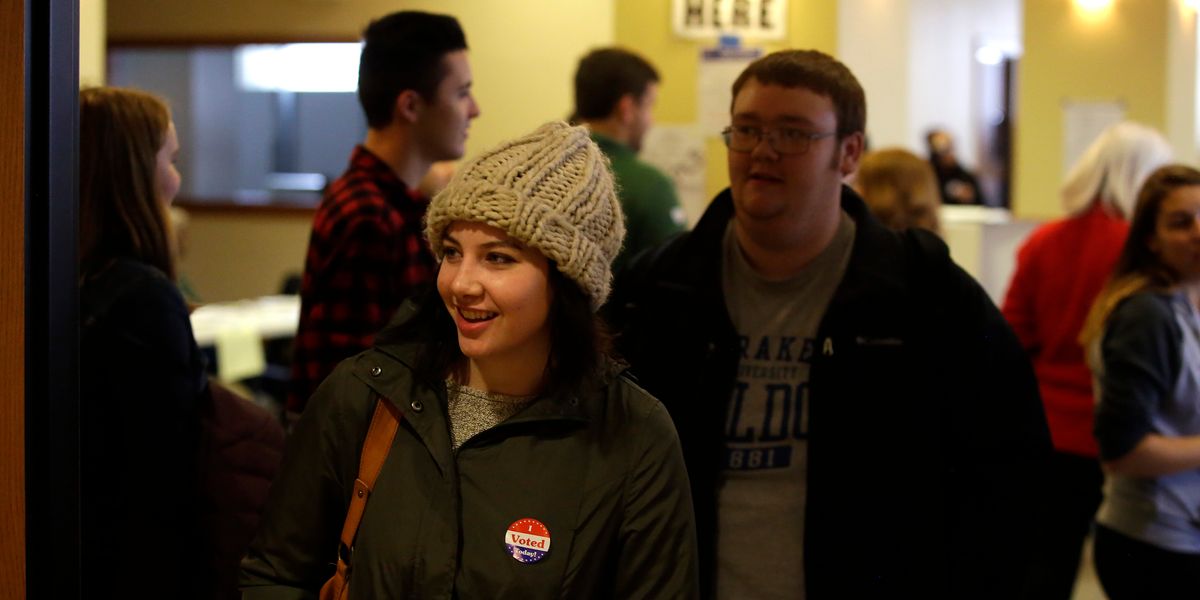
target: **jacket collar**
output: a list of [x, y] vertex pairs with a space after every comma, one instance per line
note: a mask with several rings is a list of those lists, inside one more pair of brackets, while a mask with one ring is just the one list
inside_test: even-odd
[[408, 204], [415, 203], [423, 205], [429, 201], [417, 188], [409, 188], [397, 175], [385, 161], [364, 146], [360, 144], [355, 146], [352, 152], [347, 173], [354, 172], [364, 180], [372, 182], [380, 188], [388, 202], [398, 209], [402, 209]]
[[876, 294], [888, 294], [905, 289], [909, 276], [905, 269], [905, 254], [902, 250], [902, 235], [884, 226], [870, 212], [864, 201], [849, 186], [843, 186], [841, 203], [843, 210], [856, 222], [856, 235], [849, 264], [831, 302], [831, 308], [867, 297], [877, 298]]
[[611, 158], [616, 157], [627, 159], [631, 159], [636, 158], [637, 154], [631, 147], [615, 139], [596, 132], [591, 132], [590, 137], [604, 153]]
[[[883, 226], [869, 211], [865, 203], [850, 187], [843, 185], [840, 200], [841, 207], [856, 224], [855, 236], [849, 264], [830, 305], [831, 311], [840, 304], [851, 302], [868, 295], [903, 288], [906, 276], [902, 268], [903, 253], [899, 252], [900, 235]], [[660, 285], [687, 293], [698, 293], [719, 304], [727, 316], [721, 287], [722, 241], [728, 223], [735, 215], [730, 188], [726, 188], [714, 198], [689, 236], [684, 240], [680, 255], [682, 259], [677, 269], [664, 275], [664, 280]]]
[[[420, 379], [416, 367], [418, 356], [424, 344], [422, 335], [388, 336], [386, 341], [377, 344], [367, 355], [379, 357], [374, 361], [358, 361], [353, 372], [378, 393], [394, 400], [412, 395], [416, 385], [424, 386], [433, 391], [440, 402], [445, 404], [445, 389], [443, 380]], [[585, 388], [574, 394], [538, 398], [508, 423], [540, 420], [562, 419], [587, 421], [589, 398], [594, 398], [620, 372], [619, 365], [607, 365], [601, 376], [588, 383]], [[416, 300], [410, 299], [402, 304], [389, 324], [387, 330], [398, 330], [422, 317], [422, 307]], [[375, 375], [371, 372], [376, 366], [383, 367], [380, 362], [392, 363], [391, 373], [404, 370], [402, 378]], [[399, 404], [400, 409], [406, 411], [411, 407]]]

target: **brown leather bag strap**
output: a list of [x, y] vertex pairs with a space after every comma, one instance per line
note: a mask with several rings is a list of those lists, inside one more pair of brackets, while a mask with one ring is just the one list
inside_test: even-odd
[[360, 458], [359, 470], [351, 500], [340, 538], [341, 546], [339, 556], [344, 555], [347, 559], [357, 532], [365, 507], [377, 478], [388, 455], [398, 428], [401, 415], [392, 402], [380, 395], [369, 427]]

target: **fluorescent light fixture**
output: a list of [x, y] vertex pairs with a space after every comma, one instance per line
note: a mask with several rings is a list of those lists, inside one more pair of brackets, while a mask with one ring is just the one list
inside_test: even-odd
[[289, 173], [274, 172], [266, 174], [266, 185], [268, 189], [275, 190], [306, 191], [312, 191], [319, 192], [323, 190], [327, 182], [326, 176], [318, 173], [293, 172]]
[[238, 47], [236, 56], [237, 74], [240, 89], [250, 91], [327, 92], [354, 92], [357, 88], [358, 71], [361, 48], [361, 43], [298, 43], [279, 45], [247, 45]]
[[1083, 10], [1090, 12], [1098, 12], [1109, 8], [1113, 2], [1113, 0], [1074, 0], [1076, 5]]
[[987, 65], [997, 65], [1001, 63], [1005, 57], [1005, 53], [1002, 49], [995, 46], [986, 45], [978, 48], [975, 53], [975, 59], [980, 63]]
[[977, 41], [978, 45], [974, 53], [974, 57], [977, 62], [984, 65], [993, 66], [1001, 64], [1007, 58], [1018, 58], [1022, 52], [1021, 44], [1016, 40], [1001, 38], [984, 38]]

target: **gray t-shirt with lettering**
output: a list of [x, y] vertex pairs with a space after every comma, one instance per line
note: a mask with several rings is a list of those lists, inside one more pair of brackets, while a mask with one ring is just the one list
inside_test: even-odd
[[808, 401], [807, 387], [810, 359], [820, 351], [816, 337], [821, 320], [850, 259], [856, 224], [844, 213], [831, 244], [797, 275], [781, 281], [764, 279], [749, 265], [738, 244], [731, 220], [723, 241], [722, 284], [729, 313], [740, 340], [741, 350], [737, 380], [729, 406], [724, 434], [723, 476], [718, 492], [717, 598], [795, 599], [804, 597], [803, 548], [807, 469]]

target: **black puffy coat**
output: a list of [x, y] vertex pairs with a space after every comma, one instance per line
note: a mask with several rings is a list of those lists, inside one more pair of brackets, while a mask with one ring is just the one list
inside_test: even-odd
[[[1042, 471], [1051, 447], [1033, 372], [1017, 340], [981, 287], [950, 259], [945, 244], [926, 231], [891, 232], [877, 222], [854, 192], [844, 187], [840, 205], [857, 224], [849, 266], [819, 326], [817, 350], [810, 372], [807, 508], [805, 519], [805, 569], [808, 598], [1014, 598], [1034, 542]], [[679, 433], [693, 490], [705, 594], [712, 595], [716, 553], [717, 503], [724, 423], [739, 361], [738, 338], [725, 307], [721, 286], [722, 238], [734, 211], [728, 189], [714, 200], [694, 230], [639, 256], [618, 277], [605, 313], [618, 336], [618, 347], [640, 383], [667, 406]]]
[[[161, 271], [135, 260], [120, 258], [81, 287], [81, 482], [83, 509], [81, 517], [83, 573], [89, 595], [97, 597], [229, 599], [241, 597], [236, 587], [237, 565], [252, 535], [283, 450], [283, 430], [275, 416], [215, 383], [210, 386], [203, 357], [193, 338], [188, 310], [177, 288]], [[136, 585], [130, 585], [131, 565], [136, 565]]]

